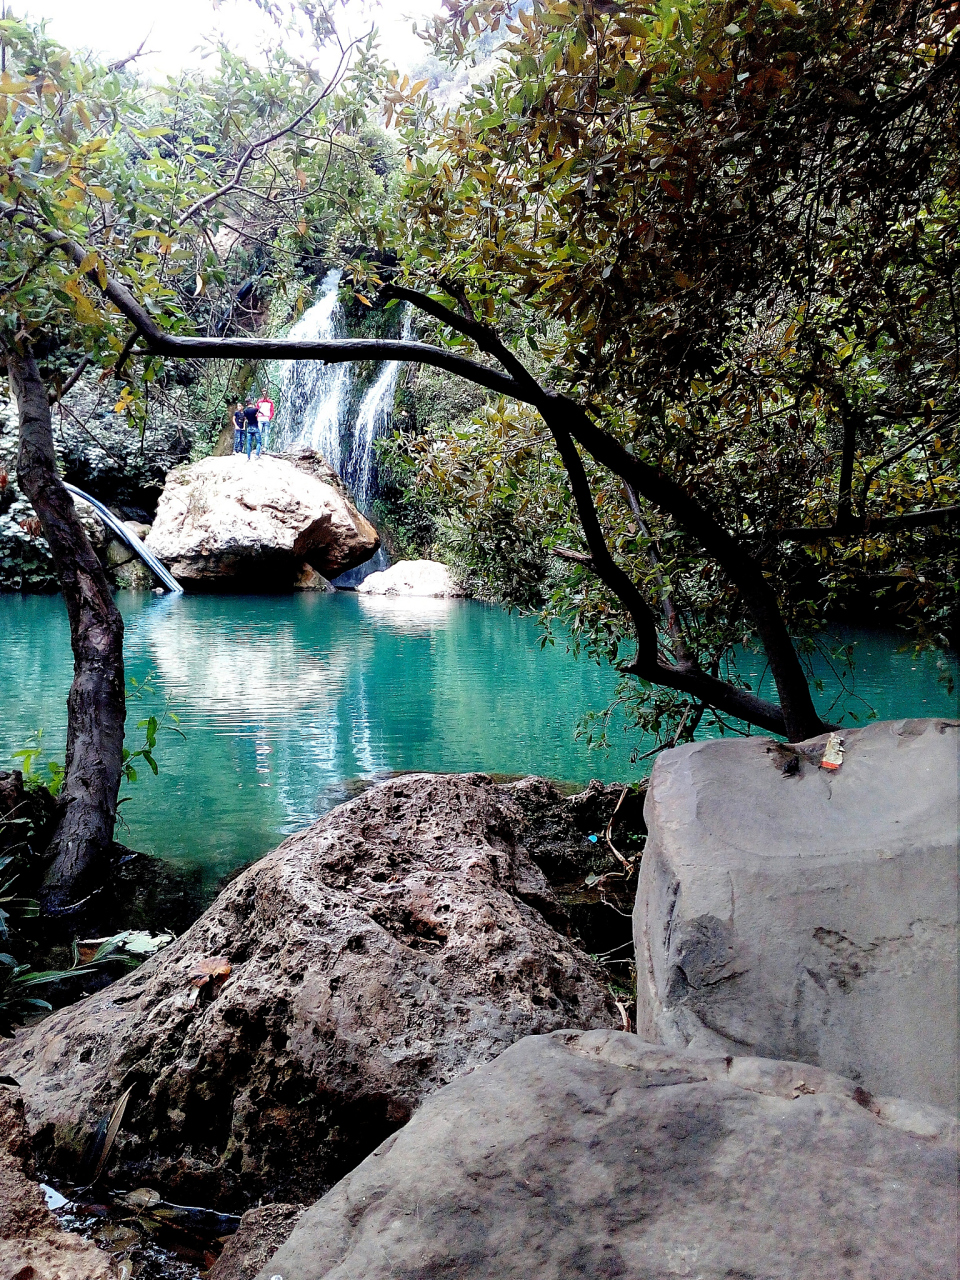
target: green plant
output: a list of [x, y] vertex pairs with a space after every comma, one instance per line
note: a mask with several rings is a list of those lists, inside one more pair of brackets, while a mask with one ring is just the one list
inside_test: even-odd
[[51, 1011], [52, 1006], [46, 1001], [27, 994], [30, 990], [91, 971], [89, 967], [61, 970], [31, 971], [29, 964], [21, 964], [11, 955], [0, 952], [0, 1038], [12, 1038], [15, 1027], [22, 1026], [26, 1017], [34, 1011]]
[[[138, 781], [138, 774], [133, 762], [140, 758], [148, 765], [155, 776], [159, 774], [159, 768], [153, 753], [156, 747], [158, 735], [164, 729], [185, 739], [185, 735], [179, 728], [179, 717], [169, 709], [173, 695], [168, 695], [161, 716], [152, 715], [137, 722], [137, 728], [144, 731], [143, 745], [132, 752], [127, 746], [123, 748], [121, 773], [126, 782]], [[127, 702], [140, 701], [147, 695], [157, 693], [156, 687], [151, 683], [156, 673], [150, 673], [140, 682], [131, 677], [127, 691]]]
[[57, 795], [62, 785], [65, 772], [65, 765], [57, 760], [46, 761], [47, 780], [35, 774], [35, 768], [46, 750], [42, 741], [45, 730], [38, 728], [27, 740], [27, 745], [20, 750], [12, 753], [12, 758], [22, 762], [22, 771], [26, 786], [34, 788], [44, 786], [53, 796]]
[[[38, 904], [34, 899], [10, 892], [19, 875], [15, 873], [0, 886], [0, 939], [7, 941], [11, 932], [11, 922], [15, 916], [20, 919], [35, 918], [39, 912]], [[16, 855], [11, 854], [0, 858], [0, 872], [4, 871], [10, 864], [16, 862]]]

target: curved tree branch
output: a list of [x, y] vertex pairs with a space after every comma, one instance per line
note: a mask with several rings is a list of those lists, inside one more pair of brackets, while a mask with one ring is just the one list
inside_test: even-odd
[[[390, 286], [387, 295], [406, 300], [469, 337], [507, 370], [505, 374], [443, 349], [416, 342], [369, 339], [318, 341], [246, 338], [186, 338], [165, 333], [126, 287], [108, 275], [103, 285], [93, 269], [86, 274], [90, 282], [139, 330], [152, 354], [192, 358], [319, 359], [328, 364], [367, 359], [409, 361], [426, 364], [452, 372], [497, 393], [529, 404], [538, 410], [560, 446], [561, 438], [571, 436], [598, 462], [679, 523], [721, 567], [741, 593], [765, 649], [781, 702], [783, 731], [794, 741], [817, 735], [827, 728], [816, 712], [804, 673], [783, 619], [775, 592], [755, 560], [694, 498], [659, 469], [634, 457], [615, 437], [595, 424], [581, 404], [543, 388], [489, 326], [461, 315], [419, 292]], [[0, 202], [0, 217], [20, 220], [46, 243], [55, 245], [80, 267], [85, 257], [83, 249], [61, 233], [41, 226], [33, 216]], [[624, 573], [625, 595], [619, 595], [631, 614], [644, 615], [634, 597], [640, 595]], [[757, 723], [769, 728], [767, 710]], [[717, 691], [734, 688], [716, 680]]]
[[787, 528], [769, 535], [780, 541], [789, 541], [812, 544], [823, 541], [838, 540], [907, 528], [934, 526], [941, 523], [952, 523], [960, 513], [960, 504], [885, 517], [852, 517], [845, 527], [832, 526]]

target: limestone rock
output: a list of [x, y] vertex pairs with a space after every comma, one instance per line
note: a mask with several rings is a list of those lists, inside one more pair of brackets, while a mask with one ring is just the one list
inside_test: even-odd
[[226, 457], [210, 457], [170, 472], [146, 544], [184, 585], [244, 589], [290, 589], [305, 561], [324, 577], [333, 577], [372, 558], [380, 544], [376, 531], [337, 488], [287, 460], [266, 455], [259, 459], [233, 454]]
[[257, 1278], [292, 1280], [425, 1280], [448, 1275], [463, 1280], [667, 1279], [710, 1280], [819, 1280], [841, 1276], [851, 1280], [956, 1280], [957, 1167], [955, 1121], [935, 1108], [909, 1107], [910, 1116], [885, 1113], [847, 1081], [809, 1066], [754, 1058], [701, 1055], [651, 1046], [624, 1032], [560, 1032], [524, 1039], [495, 1060], [430, 1097], [410, 1121], [306, 1213]]
[[111, 537], [104, 548], [103, 557], [108, 567], [117, 568], [128, 563], [134, 559], [136, 554], [129, 544], [116, 537]]
[[356, 588], [359, 593], [375, 595], [402, 596], [415, 596], [439, 598], [461, 597], [464, 593], [454, 580], [449, 570], [445, 565], [428, 560], [421, 559], [410, 561], [399, 561], [385, 570], [371, 574]]
[[123, 520], [123, 526], [142, 541], [146, 539], [151, 529], [151, 525], [147, 523], [135, 520]]
[[335, 470], [320, 453], [307, 446], [299, 446], [285, 451], [277, 456], [324, 483], [334, 488], [345, 497], [350, 498], [350, 493], [342, 479]]
[[15, 1090], [0, 1085], [0, 1277], [4, 1280], [112, 1280], [115, 1273], [109, 1258], [88, 1241], [74, 1234], [61, 1231], [57, 1220], [47, 1208], [42, 1188], [33, 1180], [32, 1155], [21, 1101]]
[[653, 771], [645, 811], [649, 835], [641, 867], [634, 922], [638, 970], [638, 1030], [644, 1038], [676, 1046], [690, 1043], [814, 1063], [853, 1079], [871, 1092], [898, 1095], [954, 1109], [957, 1096], [957, 725], [942, 720], [882, 722], [844, 732], [844, 759], [836, 773], [816, 767], [825, 738], [801, 745], [799, 772], [784, 775], [784, 751], [767, 738], [700, 742], [661, 754]]
[[298, 591], [328, 593], [335, 593], [335, 589], [330, 582], [308, 564], [304, 562], [293, 583], [294, 590]]
[[[263, 1195], [304, 1202], [323, 1192], [408, 1118], [424, 1096], [499, 1053], [523, 1035], [568, 1026], [612, 1026], [620, 1022], [597, 965], [565, 935], [565, 913], [524, 845], [526, 784], [496, 785], [485, 775], [406, 775], [373, 788], [292, 838], [232, 882], [189, 930], [140, 969], [19, 1035], [0, 1055], [0, 1072], [13, 1073], [22, 1086], [37, 1147], [63, 1176], [76, 1176], [79, 1153], [91, 1131], [129, 1086], [136, 1087], [107, 1172], [125, 1186], [154, 1186], [174, 1203], [243, 1208]], [[542, 781], [532, 786], [563, 804], [563, 797]]]
[[78, 516], [94, 549], [99, 552], [103, 550], [108, 540], [108, 532], [106, 526], [97, 512], [88, 502], [73, 495], [73, 503]]

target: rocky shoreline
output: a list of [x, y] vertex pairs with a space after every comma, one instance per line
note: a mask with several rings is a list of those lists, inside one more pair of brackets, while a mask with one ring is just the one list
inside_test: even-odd
[[[484, 775], [408, 775], [389, 780], [342, 805], [239, 876], [176, 942], [135, 972], [19, 1034], [0, 1054], [0, 1071], [17, 1080], [39, 1162], [64, 1184], [83, 1180], [84, 1152], [123, 1096], [129, 1098], [100, 1175], [103, 1191], [147, 1187], [159, 1199], [246, 1214], [212, 1275], [217, 1280], [381, 1275], [383, 1251], [410, 1278], [431, 1275], [662, 1275], [662, 1258], [698, 1257], [698, 1275], [822, 1276], [856, 1257], [850, 1276], [873, 1277], [889, 1255], [899, 1276], [953, 1280], [956, 1259], [943, 1232], [956, 1199], [955, 1028], [945, 1004], [956, 987], [956, 723], [900, 720], [849, 732], [842, 771], [827, 777], [816, 763], [824, 742], [802, 743], [803, 765], [788, 775], [768, 739], [692, 744], [658, 759], [645, 808], [650, 830], [635, 898], [640, 1036], [624, 1029], [632, 1012], [598, 960], [589, 912], [571, 919], [571, 885], [615, 880], [617, 863], [604, 840], [624, 789], [598, 786], [568, 798], [540, 778], [501, 784]], [[820, 1001], [798, 1020], [783, 993], [785, 965]], [[636, 799], [615, 839], [643, 839]], [[891, 911], [914, 921], [890, 949]], [[897, 1053], [888, 1028], [899, 1019], [909, 1029]], [[840, 970], [834, 935], [856, 950]], [[795, 1028], [778, 1042], [768, 1027]]]

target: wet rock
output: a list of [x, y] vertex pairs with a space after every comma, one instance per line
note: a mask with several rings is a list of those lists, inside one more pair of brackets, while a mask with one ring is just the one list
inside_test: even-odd
[[395, 778], [340, 807], [238, 877], [184, 935], [139, 970], [18, 1037], [0, 1059], [21, 1082], [39, 1149], [64, 1176], [77, 1176], [81, 1150], [95, 1126], [130, 1085], [135, 1090], [107, 1172], [126, 1186], [153, 1185], [176, 1203], [244, 1207], [262, 1196], [303, 1201], [321, 1193], [406, 1120], [424, 1096], [501, 1052], [521, 1036], [564, 1026], [612, 1026], [621, 1022], [595, 963], [568, 936], [565, 912], [524, 845], [524, 785], [498, 785], [485, 775], [418, 775]]
[[446, 566], [437, 562], [421, 559], [409, 561], [399, 561], [385, 570], [370, 574], [357, 588], [358, 593], [374, 595], [446, 598], [463, 596], [465, 592], [460, 588]]
[[112, 573], [113, 581], [118, 588], [127, 590], [144, 591], [154, 590], [157, 586], [158, 582], [153, 573], [141, 559], [132, 557], [129, 560], [114, 569]]
[[562, 1031], [524, 1039], [495, 1060], [430, 1097], [410, 1122], [302, 1216], [291, 1236], [258, 1273], [257, 1280], [426, 1279], [449, 1275], [464, 1280], [662, 1279], [683, 1276], [704, 1280], [822, 1280], [826, 1277], [955, 1280], [957, 1273], [957, 1125], [944, 1111], [887, 1100], [870, 1100], [851, 1082], [802, 1064], [671, 1051], [624, 1033]]
[[640, 873], [634, 923], [638, 970], [638, 1028], [641, 1035], [678, 1047], [687, 1043], [811, 1062], [855, 1080], [871, 1092], [903, 1096], [954, 1109], [957, 1098], [957, 724], [932, 720], [904, 720], [845, 731], [843, 764], [835, 773], [817, 767], [826, 738], [814, 739], [792, 754], [765, 738], [695, 743], [661, 754], [652, 775], [646, 807], [649, 836]]
[[294, 590], [307, 592], [334, 593], [335, 589], [331, 583], [308, 564], [304, 562], [293, 583]]
[[56, 1219], [47, 1208], [43, 1190], [33, 1178], [34, 1171], [30, 1142], [24, 1118], [23, 1104], [16, 1091], [0, 1084], [0, 1277], [4, 1280], [111, 1280], [116, 1275], [109, 1259], [90, 1242], [76, 1235], [61, 1231]]
[[220, 1257], [207, 1274], [206, 1280], [252, 1280], [289, 1237], [303, 1213], [306, 1206], [275, 1203], [248, 1210], [242, 1217], [239, 1229], [227, 1241]]
[[208, 458], [170, 473], [146, 544], [187, 587], [278, 590], [291, 588], [305, 562], [324, 577], [331, 578], [370, 559], [380, 545], [377, 533], [340, 490], [286, 459], [268, 456], [248, 459], [244, 454]]

